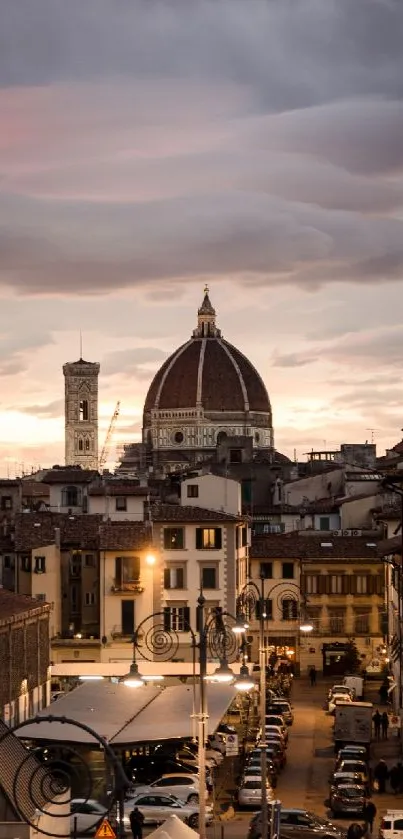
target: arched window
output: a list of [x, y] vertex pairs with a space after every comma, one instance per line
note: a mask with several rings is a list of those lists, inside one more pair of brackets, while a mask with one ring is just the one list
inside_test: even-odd
[[89, 404], [87, 399], [82, 399], [84, 400], [80, 400], [79, 416], [79, 420], [82, 421], [88, 421], [89, 419]]
[[89, 439], [86, 439], [85, 442], [85, 450], [88, 451], [89, 451], [90, 447], [90, 443]]
[[79, 451], [83, 451], [83, 439], [81, 438], [79, 438], [78, 443], [78, 447]]

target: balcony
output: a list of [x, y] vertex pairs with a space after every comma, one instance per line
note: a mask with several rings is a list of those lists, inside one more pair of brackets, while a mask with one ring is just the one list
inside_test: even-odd
[[83, 633], [78, 632], [74, 634], [71, 632], [67, 632], [63, 633], [59, 633], [51, 638], [51, 647], [70, 647], [72, 646], [97, 647], [101, 645], [101, 639], [94, 634], [94, 635], [82, 632]]
[[142, 584], [140, 580], [134, 580], [124, 581], [115, 579], [111, 587], [111, 593], [119, 594], [126, 593], [140, 594], [144, 592], [145, 588]]

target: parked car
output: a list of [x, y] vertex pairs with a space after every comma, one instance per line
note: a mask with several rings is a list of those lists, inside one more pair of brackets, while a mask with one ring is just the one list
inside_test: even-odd
[[281, 716], [272, 714], [265, 715], [265, 728], [274, 726], [278, 728], [282, 732], [284, 737], [287, 742], [288, 740], [289, 734], [287, 725], [285, 724], [284, 720]]
[[[126, 804], [125, 813], [128, 817], [133, 808], [137, 806], [144, 817], [144, 822], [148, 824], [163, 823], [170, 815], [174, 814], [181, 820], [193, 828], [198, 826], [199, 822], [199, 809], [198, 804], [193, 804], [185, 803], [174, 796], [160, 794], [139, 794], [128, 803]], [[206, 805], [206, 824], [210, 824], [213, 819], [213, 809], [211, 805]]]
[[387, 810], [381, 821], [379, 832], [379, 839], [403, 839], [403, 810], [391, 809]]
[[339, 750], [337, 757], [337, 761], [341, 762], [340, 761], [344, 759], [355, 759], [362, 760], [366, 761], [368, 756], [367, 746], [351, 744], [345, 746]]
[[[260, 776], [261, 772], [261, 759], [255, 756], [244, 768], [243, 775], [244, 777], [249, 776]], [[272, 760], [269, 757], [266, 762], [267, 768], [267, 777], [271, 786], [274, 788], [277, 786], [277, 780], [278, 770]]]
[[[261, 777], [257, 776], [250, 778], [246, 778], [238, 790], [238, 803], [240, 807], [255, 807], [262, 803], [262, 788]], [[266, 780], [266, 791], [267, 801], [270, 802], [274, 800], [273, 791]]]
[[355, 773], [360, 775], [363, 782], [368, 784], [370, 780], [369, 773], [369, 769], [367, 764], [363, 761], [355, 760], [343, 759], [337, 763], [336, 771], [345, 772], [350, 772]]
[[[335, 825], [331, 821], [324, 819], [309, 811], [295, 808], [281, 808], [280, 819], [280, 839], [345, 839], [346, 835], [346, 831]], [[261, 812], [257, 812], [253, 817], [249, 826], [248, 839], [261, 839]]]
[[273, 699], [271, 702], [271, 707], [280, 711], [287, 725], [292, 725], [294, 720], [294, 716], [292, 710], [291, 703], [284, 699]]
[[194, 769], [188, 765], [182, 764], [175, 760], [164, 756], [148, 755], [150, 756], [141, 755], [132, 757], [128, 762], [126, 768], [126, 772], [130, 780], [135, 784], [149, 784], [165, 774], [195, 774]]
[[277, 743], [284, 749], [286, 749], [288, 744], [281, 733], [275, 730], [269, 728], [265, 730], [265, 740], [268, 744], [268, 742], [273, 742]]
[[[70, 801], [70, 829], [72, 834], [75, 829], [78, 834], [86, 834], [91, 835], [95, 834], [98, 826], [103, 819], [109, 818], [107, 809], [97, 801], [92, 799], [77, 798]], [[125, 818], [124, 823], [125, 831], [130, 830], [129, 820]]]
[[330, 700], [334, 694], [345, 694], [349, 695], [353, 700], [354, 696], [354, 691], [348, 686], [344, 684], [339, 685], [334, 685], [329, 689], [328, 696], [328, 700]]
[[[285, 752], [281, 751], [282, 752], [277, 751], [274, 746], [267, 745], [265, 750], [267, 759], [272, 762], [276, 770], [277, 775], [281, 771], [285, 764]], [[255, 761], [260, 761], [261, 749], [254, 749], [250, 754], [250, 761], [257, 760]]]
[[348, 784], [358, 785], [362, 786], [364, 790], [369, 792], [369, 787], [362, 781], [362, 777], [360, 773], [352, 772], [343, 772], [335, 771], [331, 777], [330, 786], [330, 791], [331, 791], [341, 785]]
[[330, 804], [330, 809], [335, 816], [347, 814], [352, 815], [362, 816], [364, 810], [366, 799], [364, 787], [361, 785], [357, 785], [344, 783], [336, 786], [331, 790], [329, 802]]
[[209, 747], [220, 752], [224, 756], [226, 752], [226, 738], [225, 734], [218, 732], [217, 731], [214, 735], [210, 735], [208, 739]]
[[[182, 801], [189, 803], [197, 803], [199, 799], [199, 792], [200, 790], [199, 779], [197, 775], [168, 774], [147, 785], [140, 785], [133, 788], [133, 798], [141, 794], [164, 794], [176, 797]], [[208, 798], [207, 790], [205, 790], [205, 797]]]

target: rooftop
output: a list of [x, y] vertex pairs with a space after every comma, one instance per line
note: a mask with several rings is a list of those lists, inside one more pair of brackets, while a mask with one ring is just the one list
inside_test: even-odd
[[14, 593], [0, 587], [0, 624], [8, 622], [10, 619], [22, 616], [34, 612], [38, 613], [50, 610], [50, 604], [39, 602], [35, 599], [24, 595]]
[[198, 522], [202, 523], [207, 522], [237, 522], [244, 521], [246, 517], [238, 516], [220, 511], [212, 510], [194, 506], [186, 506], [170, 504], [155, 504], [152, 508], [152, 520], [163, 522]]
[[151, 529], [143, 522], [109, 522], [100, 525], [99, 530], [99, 545], [101, 550], [141, 550], [151, 546], [152, 542], [152, 538]]
[[373, 559], [378, 557], [377, 549], [378, 545], [375, 537], [348, 537], [306, 533], [302, 531], [297, 534], [271, 534], [255, 537], [252, 541], [250, 554], [251, 558], [308, 559], [320, 558], [351, 559]]

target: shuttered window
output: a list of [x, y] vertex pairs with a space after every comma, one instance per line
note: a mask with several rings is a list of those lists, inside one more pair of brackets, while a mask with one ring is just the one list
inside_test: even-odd
[[218, 550], [222, 548], [222, 533], [221, 528], [196, 528], [196, 550], [211, 550], [213, 549]]

